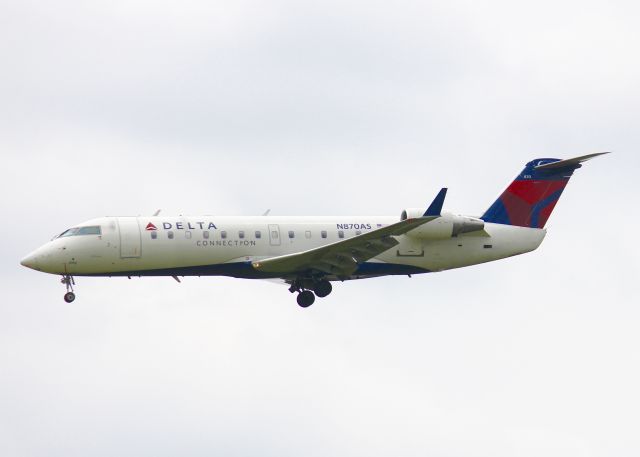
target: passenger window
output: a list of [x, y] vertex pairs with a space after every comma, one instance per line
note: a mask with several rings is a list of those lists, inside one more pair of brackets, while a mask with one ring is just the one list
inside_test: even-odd
[[185, 238], [187, 239], [191, 239], [192, 234], [191, 231], [185, 231]]
[[279, 235], [278, 231], [272, 231], [271, 233], [271, 237], [274, 239], [278, 239]]
[[221, 237], [222, 239], [226, 239], [227, 237], [227, 232], [225, 231], [221, 231]]
[[361, 230], [356, 230], [355, 234], [356, 236], [361, 235], [362, 231], [361, 233]]
[[343, 230], [339, 230], [338, 233], [338, 237], [340, 238], [344, 238], [344, 232]]
[[292, 239], [296, 236], [295, 235], [294, 231], [289, 231], [288, 234], [289, 238]]
[[157, 232], [155, 231], [151, 231], [150, 233], [151, 239], [157, 239]]
[[205, 239], [209, 239], [209, 231], [203, 231], [203, 238]]
[[255, 237], [256, 239], [260, 239], [261, 237], [261, 232], [259, 231], [255, 231]]
[[312, 238], [311, 237], [311, 231], [305, 231], [305, 237], [308, 239]]
[[321, 237], [323, 238], [327, 238], [327, 232], [326, 230], [322, 230], [321, 233]]
[[167, 233], [168, 239], [172, 239], [174, 238], [174, 234], [173, 231], [168, 231]]
[[241, 231], [238, 232], [238, 235], [240, 239], [244, 239], [245, 235], [245, 232], [241, 230]]

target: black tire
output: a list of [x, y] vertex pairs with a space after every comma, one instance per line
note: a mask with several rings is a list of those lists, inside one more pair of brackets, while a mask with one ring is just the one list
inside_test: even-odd
[[317, 282], [314, 286], [314, 292], [316, 296], [321, 298], [324, 297], [328, 296], [332, 291], [332, 286], [330, 282], [326, 280], [324, 280]]
[[64, 298], [65, 302], [70, 303], [74, 301], [75, 299], [76, 298], [74, 293], [72, 292], [67, 292], [64, 296]]
[[315, 295], [311, 291], [307, 290], [300, 292], [297, 297], [297, 302], [299, 306], [305, 308], [310, 306], [314, 303], [315, 299]]

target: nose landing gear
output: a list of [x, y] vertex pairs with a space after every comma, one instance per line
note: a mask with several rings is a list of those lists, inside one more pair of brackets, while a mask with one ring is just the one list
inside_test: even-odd
[[65, 284], [67, 291], [64, 296], [64, 299], [66, 303], [70, 303], [74, 301], [76, 297], [75, 298], [75, 293], [73, 291], [73, 286], [75, 285], [75, 281], [71, 275], [63, 275], [62, 280], [61, 278], [61, 283]]

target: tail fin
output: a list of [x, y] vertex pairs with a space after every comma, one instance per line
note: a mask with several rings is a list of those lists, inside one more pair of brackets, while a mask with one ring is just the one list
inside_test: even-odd
[[485, 213], [481, 218], [486, 222], [537, 228], [543, 228], [574, 171], [581, 167], [581, 163], [592, 158], [607, 153], [596, 153], [565, 160], [546, 158], [536, 159], [526, 164], [524, 169]]

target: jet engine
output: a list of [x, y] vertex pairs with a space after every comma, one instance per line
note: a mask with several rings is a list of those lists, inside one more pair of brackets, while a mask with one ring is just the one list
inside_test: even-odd
[[[457, 215], [443, 212], [441, 216], [414, 229], [406, 233], [407, 236], [427, 240], [440, 240], [458, 236], [460, 234], [473, 232], [483, 230], [484, 226], [484, 221], [480, 219], [467, 216]], [[422, 217], [424, 213], [424, 209], [410, 208], [402, 211], [401, 220], [405, 220], [409, 218], [417, 218]]]

